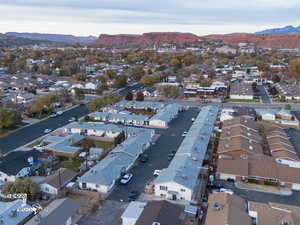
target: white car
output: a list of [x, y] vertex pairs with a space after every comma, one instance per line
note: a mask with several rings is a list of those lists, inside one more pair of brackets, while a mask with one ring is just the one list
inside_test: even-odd
[[68, 121], [69, 122], [73, 122], [77, 119], [75, 117], [71, 117]]
[[37, 145], [33, 147], [35, 151], [36, 150], [43, 150], [44, 148], [44, 146], [40, 144], [41, 145]]
[[183, 137], [187, 136], [187, 133], [189, 132], [186, 131], [185, 132], [184, 131], [182, 135]]
[[52, 118], [53, 118], [57, 116], [57, 115], [58, 114], [54, 113], [49, 116]]
[[230, 189], [220, 188], [220, 190], [218, 191], [222, 192], [227, 193], [232, 195], [234, 192]]
[[191, 121], [194, 122], [195, 120], [195, 118], [192, 118]]
[[162, 170], [154, 170], [153, 176], [155, 176], [155, 177], [160, 175], [161, 171]]
[[132, 179], [133, 175], [132, 173], [128, 173], [124, 175], [123, 175], [120, 181], [120, 184], [126, 185], [124, 184], [130, 183], [128, 182]]
[[58, 111], [56, 114], [58, 115], [62, 115], [64, 113], [62, 111]]
[[51, 132], [53, 130], [49, 129], [45, 129], [44, 132], [46, 134]]

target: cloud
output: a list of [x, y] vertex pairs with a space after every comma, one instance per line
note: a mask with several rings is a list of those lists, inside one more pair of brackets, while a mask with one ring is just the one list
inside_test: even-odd
[[[0, 32], [24, 30], [25, 26], [30, 31], [42, 31], [56, 33], [60, 31], [71, 32], [75, 34], [106, 33], [139, 33], [151, 31], [164, 31], [160, 29], [183, 31], [189, 31], [198, 34], [229, 32], [252, 32], [258, 29], [291, 24], [297, 25], [300, 21], [299, 16], [300, 1], [296, 0], [252, 0], [247, 2], [239, 0], [124, 0], [44, 0], [0, 0]], [[75, 25], [80, 23], [80, 27]]]

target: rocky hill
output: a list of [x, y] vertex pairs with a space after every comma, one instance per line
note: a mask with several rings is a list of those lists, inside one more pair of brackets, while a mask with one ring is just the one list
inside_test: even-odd
[[258, 34], [293, 34], [300, 33], [300, 26], [296, 27], [292, 26], [286, 26], [282, 28], [277, 28], [269, 29], [257, 32], [255, 33]]
[[53, 42], [47, 41], [34, 40], [25, 38], [22, 38], [10, 36], [3, 34], [0, 33], [0, 47], [16, 47], [21, 46], [38, 45], [49, 45], [53, 44]]
[[125, 35], [127, 34], [113, 35], [101, 34], [98, 39], [93, 44], [97, 46], [117, 45], [136, 44], [144, 44], [163, 43], [167, 43], [171, 42], [178, 43], [191, 43], [196, 42], [202, 39], [196, 35], [190, 33], [168, 32], [152, 32], [150, 33], [145, 33], [141, 35], [130, 35], [132, 34]]
[[235, 34], [217, 35], [209, 35], [204, 37], [205, 39], [212, 40], [221, 40], [225, 42], [223, 43], [229, 44], [236, 45], [240, 43], [250, 43], [254, 44], [258, 47], [262, 48], [283, 49], [300, 49], [300, 34], [259, 34], [237, 33], [233, 33]]
[[37, 40], [48, 41], [64, 43], [71, 43], [69, 44], [78, 43], [87, 43], [94, 42], [98, 38], [94, 36], [78, 36], [70, 35], [56, 34], [52, 34], [32, 33], [23, 33], [13, 32], [9, 32], [5, 34], [7, 35], [17, 37], [30, 39]]

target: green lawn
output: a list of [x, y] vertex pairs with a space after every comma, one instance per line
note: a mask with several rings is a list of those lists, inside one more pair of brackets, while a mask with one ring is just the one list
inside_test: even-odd
[[102, 148], [106, 150], [109, 150], [115, 147], [114, 144], [115, 143], [100, 141], [94, 141], [96, 147], [98, 148]]
[[229, 99], [225, 102], [235, 102], [239, 103], [237, 102], [245, 103], [249, 103], [254, 102], [252, 103], [260, 102], [260, 100], [258, 99], [249, 100], [243, 99]]
[[55, 169], [58, 170], [56, 169], [63, 168], [68, 168], [76, 172], [79, 172], [79, 168], [82, 162], [78, 160], [74, 160], [76, 161], [63, 161], [58, 164]]

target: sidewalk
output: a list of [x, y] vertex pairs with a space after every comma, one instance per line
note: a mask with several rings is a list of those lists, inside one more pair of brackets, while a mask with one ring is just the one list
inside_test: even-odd
[[293, 193], [291, 190], [279, 187], [272, 186], [268, 185], [263, 185], [251, 183], [237, 182], [235, 183], [235, 187], [240, 189], [254, 191], [265, 193], [275, 194], [278, 195], [289, 196], [293, 194]]

